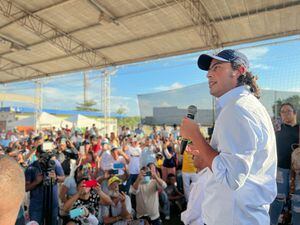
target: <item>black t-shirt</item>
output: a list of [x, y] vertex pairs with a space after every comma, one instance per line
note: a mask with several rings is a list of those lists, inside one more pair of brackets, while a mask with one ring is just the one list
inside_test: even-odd
[[291, 168], [291, 164], [292, 144], [296, 144], [299, 143], [299, 126], [298, 124], [292, 127], [292, 126], [286, 124], [282, 124], [281, 126], [281, 130], [276, 132], [277, 151], [278, 163], [278, 167], [285, 169], [289, 169]]

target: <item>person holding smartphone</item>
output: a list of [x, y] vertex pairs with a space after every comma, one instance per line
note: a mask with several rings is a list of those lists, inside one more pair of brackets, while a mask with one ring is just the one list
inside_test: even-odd
[[103, 219], [104, 224], [123, 225], [127, 225], [128, 220], [132, 219], [131, 213], [132, 209], [131, 204], [130, 197], [123, 192], [119, 191], [119, 186], [122, 182], [123, 181], [116, 176], [112, 176], [108, 181], [108, 185], [109, 195], [113, 202], [113, 205], [104, 206], [102, 207]]
[[159, 209], [159, 202], [158, 191], [161, 189], [165, 189], [168, 185], [156, 174], [155, 165], [152, 169], [149, 167], [142, 167], [139, 174], [138, 178], [130, 188], [130, 192], [136, 196], [136, 202], [137, 218], [144, 218], [148, 220], [151, 224], [156, 225], [162, 225], [160, 218]]
[[[107, 205], [112, 204], [111, 198], [106, 194], [103, 192], [99, 184], [93, 187], [84, 184], [87, 184], [88, 178], [83, 177], [79, 179], [75, 178], [77, 186], [77, 193], [71, 197], [71, 198], [66, 201], [63, 207], [64, 212], [69, 213], [71, 209], [72, 210], [85, 207], [88, 211], [86, 214], [87, 219], [91, 213], [93, 215], [97, 218], [98, 218], [99, 209], [99, 205]], [[80, 217], [76, 217], [69, 220], [72, 221], [77, 225], [81, 225], [82, 223], [81, 219]]]

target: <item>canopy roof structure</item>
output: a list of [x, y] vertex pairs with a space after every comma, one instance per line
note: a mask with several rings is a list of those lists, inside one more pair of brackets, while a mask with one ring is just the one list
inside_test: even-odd
[[49, 1], [33, 0], [0, 0], [0, 83], [14, 82], [79, 71], [95, 69], [143, 61], [147, 60], [245, 43], [298, 34], [300, 33], [300, 0], [294, 0], [195, 0], [54, 0]]

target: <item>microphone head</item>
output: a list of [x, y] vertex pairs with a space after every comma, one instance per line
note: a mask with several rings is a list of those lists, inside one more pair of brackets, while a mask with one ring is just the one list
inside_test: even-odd
[[197, 107], [193, 105], [190, 105], [187, 110], [188, 110], [188, 114], [195, 115], [197, 112]]

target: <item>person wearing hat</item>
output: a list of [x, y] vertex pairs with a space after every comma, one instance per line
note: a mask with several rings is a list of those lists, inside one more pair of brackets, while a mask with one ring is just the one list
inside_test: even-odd
[[110, 143], [108, 139], [107, 138], [103, 138], [101, 142], [102, 150], [97, 154], [99, 154], [100, 166], [103, 171], [107, 171], [111, 169], [112, 169], [113, 159], [113, 158], [110, 151], [111, 149]]
[[277, 164], [275, 135], [270, 117], [264, 106], [258, 101], [259, 89], [256, 83], [256, 79], [249, 69], [249, 62], [246, 56], [237, 50], [228, 49], [222, 51], [215, 55], [201, 54], [198, 60], [198, 65], [201, 70], [207, 71], [207, 75], [210, 94], [216, 98], [216, 120], [210, 144], [208, 144], [200, 132], [197, 122], [186, 118], [181, 121], [181, 136], [192, 141], [188, 149], [197, 162], [196, 168], [205, 170], [203, 175], [207, 177], [203, 192], [204, 197], [201, 203], [202, 219], [206, 225], [230, 225], [234, 224], [243, 225], [265, 225], [270, 224], [270, 218], [268, 213], [269, 207], [276, 196], [276, 168]]
[[122, 180], [116, 176], [112, 176], [108, 181], [108, 185], [109, 195], [112, 200], [113, 204], [112, 205], [102, 206], [102, 212], [103, 220], [104, 224], [123, 225], [127, 224], [128, 220], [132, 219], [131, 214], [132, 209], [131, 205], [131, 201], [128, 195], [127, 195], [123, 192], [119, 192], [119, 186], [122, 182]]
[[[290, 185], [290, 180], [293, 181], [293, 172], [291, 164], [291, 158], [293, 151], [293, 147], [299, 143], [299, 125], [297, 122], [297, 113], [296, 109], [292, 104], [288, 103], [283, 103], [280, 107], [280, 115], [282, 122], [280, 129], [276, 132], [277, 154], [278, 159], [277, 172], [277, 187], [278, 193], [276, 198], [271, 205], [269, 213], [271, 220], [271, 225], [277, 225], [278, 223], [279, 217], [286, 202], [287, 202], [289, 195], [292, 191], [292, 185]], [[292, 219], [293, 225], [300, 225], [300, 211], [296, 209], [300, 206], [300, 182], [299, 182], [297, 189], [295, 189], [299, 191], [294, 193], [295, 198], [292, 198]]]

